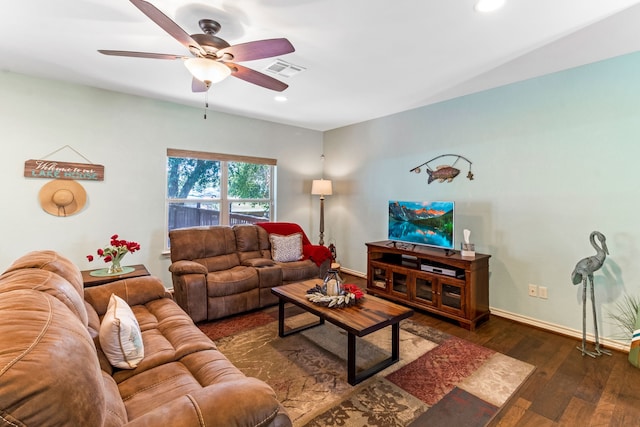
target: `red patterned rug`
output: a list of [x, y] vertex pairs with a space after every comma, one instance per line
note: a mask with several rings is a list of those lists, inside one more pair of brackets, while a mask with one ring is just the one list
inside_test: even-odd
[[[219, 349], [245, 374], [262, 379], [272, 386], [296, 426], [359, 426], [448, 426], [482, 427], [486, 425], [533, 371], [533, 366], [483, 347], [409, 320], [401, 322], [400, 361], [358, 385], [353, 387], [346, 382], [346, 333], [329, 323], [282, 339], [277, 334], [277, 309], [270, 309], [199, 325], [202, 331], [215, 341]], [[390, 332], [388, 328], [357, 340], [358, 368], [363, 369], [390, 355]], [[292, 328], [317, 320], [307, 313], [287, 318], [287, 325]]]

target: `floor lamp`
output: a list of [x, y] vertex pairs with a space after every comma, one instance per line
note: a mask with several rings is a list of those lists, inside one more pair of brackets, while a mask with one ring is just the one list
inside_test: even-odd
[[319, 179], [321, 180], [313, 180], [311, 194], [320, 196], [320, 235], [319, 244], [324, 246], [324, 239], [323, 241], [324, 233], [324, 199], [326, 195], [332, 195], [332, 184], [331, 180]]

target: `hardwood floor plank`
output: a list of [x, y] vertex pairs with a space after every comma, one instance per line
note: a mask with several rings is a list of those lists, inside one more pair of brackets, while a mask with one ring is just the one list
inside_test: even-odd
[[592, 419], [593, 414], [596, 406], [577, 397], [570, 398], [570, 400], [558, 422], [559, 426], [567, 427], [580, 426], [588, 426]]
[[558, 424], [530, 410], [525, 412], [523, 416], [516, 425], [519, 427], [554, 427]]
[[640, 369], [633, 367], [624, 356], [624, 361], [619, 368], [623, 374], [623, 379], [618, 390], [618, 394], [616, 397], [610, 425], [623, 426], [631, 426], [633, 425], [640, 426], [640, 394], [638, 391], [640, 388]]
[[[617, 425], [613, 420], [615, 410], [618, 403], [619, 395], [626, 377], [630, 374], [629, 369], [630, 364], [626, 361], [626, 357], [620, 356], [627, 356], [615, 352], [611, 358], [613, 367], [605, 384], [600, 397], [597, 403], [590, 426], [602, 426]], [[624, 401], [620, 402], [624, 407]]]
[[489, 426], [502, 427], [506, 427], [516, 425], [522, 418], [528, 409], [531, 404], [531, 402], [521, 398], [512, 399], [512, 403], [508, 409], [503, 410], [499, 417], [494, 418], [493, 422], [489, 424]]
[[578, 386], [574, 378], [568, 376], [560, 372], [556, 372], [544, 385], [536, 396], [531, 405], [530, 410], [547, 418], [554, 421], [559, 421], [566, 408], [573, 397]]

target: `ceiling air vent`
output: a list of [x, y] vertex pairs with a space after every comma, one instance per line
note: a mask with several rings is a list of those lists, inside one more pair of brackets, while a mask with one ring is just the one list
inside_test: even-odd
[[297, 65], [291, 64], [287, 62], [280, 59], [277, 59], [264, 70], [265, 71], [280, 76], [287, 77], [291, 77], [294, 75], [306, 70], [305, 68]]

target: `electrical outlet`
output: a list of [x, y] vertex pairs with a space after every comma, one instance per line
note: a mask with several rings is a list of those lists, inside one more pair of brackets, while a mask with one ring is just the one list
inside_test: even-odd
[[528, 295], [532, 297], [537, 297], [538, 293], [538, 289], [537, 285], [531, 284], [529, 284], [528, 287]]
[[538, 289], [538, 294], [539, 298], [546, 299], [548, 298], [547, 289], [547, 287], [540, 286]]

